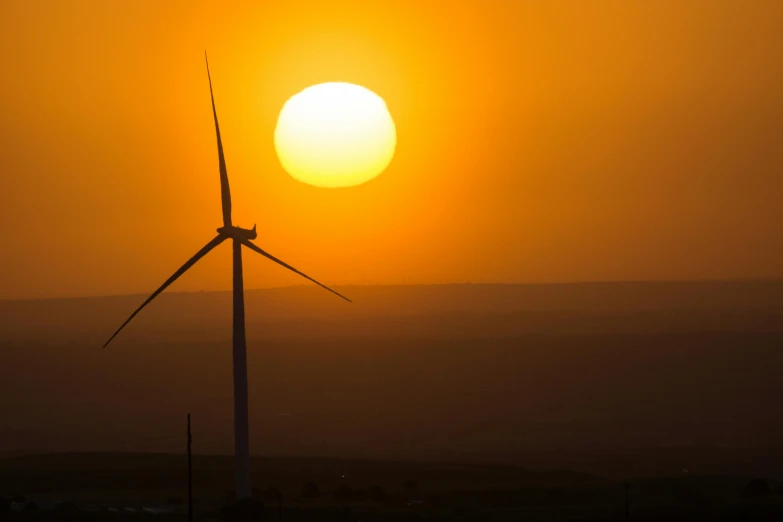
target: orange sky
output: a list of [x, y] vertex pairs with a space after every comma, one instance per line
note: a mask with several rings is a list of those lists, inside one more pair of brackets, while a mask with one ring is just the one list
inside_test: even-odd
[[[259, 223], [259, 245], [328, 284], [367, 283], [524, 282], [783, 276], [783, 4], [779, 1], [605, 1], [350, 2], [46, 1], [6, 0], [0, 4], [0, 138], [0, 219], [4, 244], [0, 258], [0, 298], [149, 293], [210, 239], [221, 220], [216, 149], [202, 52], [208, 49], [233, 195], [235, 223], [247, 227]], [[276, 159], [272, 137], [278, 113], [286, 99], [310, 84], [341, 80], [365, 85], [385, 98], [398, 126], [397, 155], [386, 172], [363, 187], [322, 190], [296, 181], [284, 172]], [[223, 246], [171, 287], [176, 291], [230, 288], [230, 248]], [[248, 288], [301, 283], [285, 270], [247, 252], [244, 277]]]

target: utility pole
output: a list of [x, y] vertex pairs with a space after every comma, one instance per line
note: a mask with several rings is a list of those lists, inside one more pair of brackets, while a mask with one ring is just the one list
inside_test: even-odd
[[628, 482], [625, 482], [625, 520], [628, 521], [630, 520], [629, 497], [628, 492], [629, 494], [629, 486]]
[[193, 506], [192, 483], [192, 446], [191, 423], [191, 416], [189, 412], [187, 415], [187, 445], [188, 467], [188, 521], [193, 522]]

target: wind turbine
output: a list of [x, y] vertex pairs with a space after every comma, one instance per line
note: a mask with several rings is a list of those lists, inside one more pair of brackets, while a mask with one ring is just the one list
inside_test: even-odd
[[251, 241], [257, 237], [256, 226], [249, 230], [233, 225], [231, 217], [231, 198], [225, 160], [212, 89], [211, 79], [207, 60], [207, 69], [217, 141], [222, 203], [223, 226], [217, 229], [217, 236], [210, 241], [193, 256], [142, 303], [105, 343], [104, 349], [132, 319], [148, 304], [204, 256], [227, 239], [232, 240], [233, 248], [233, 369], [234, 391], [234, 436], [236, 487], [237, 501], [251, 497], [248, 413], [248, 392], [242, 258], [242, 245], [324, 288], [349, 302], [349, 299], [260, 248]]

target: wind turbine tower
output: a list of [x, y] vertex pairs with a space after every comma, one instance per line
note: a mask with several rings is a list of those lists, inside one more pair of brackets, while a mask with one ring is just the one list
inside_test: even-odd
[[234, 393], [234, 440], [237, 501], [251, 497], [248, 409], [248, 390], [243, 281], [242, 252], [243, 246], [286, 268], [344, 299], [350, 302], [348, 298], [326, 286], [262, 249], [252, 242], [257, 236], [255, 224], [252, 229], [246, 229], [233, 225], [231, 215], [231, 197], [227, 172], [208, 64], [207, 69], [217, 141], [221, 194], [223, 225], [217, 229], [217, 235], [195, 254], [140, 305], [105, 343], [104, 349], [134, 317], [149, 303], [203, 257], [226, 240], [231, 240], [233, 252], [233, 371]]

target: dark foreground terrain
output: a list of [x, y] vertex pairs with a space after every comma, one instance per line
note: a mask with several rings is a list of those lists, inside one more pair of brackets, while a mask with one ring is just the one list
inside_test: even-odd
[[[279, 459], [256, 458], [253, 463], [256, 498], [264, 500], [266, 520], [319, 521], [357, 520], [376, 521], [450, 520], [459, 521], [574, 520], [698, 520], [779, 520], [783, 513], [783, 483], [741, 476], [691, 475], [614, 481], [567, 471], [532, 472], [513, 466], [295, 458]], [[184, 455], [128, 454], [54, 454], [0, 459], [0, 492], [4, 497], [2, 516], [10, 520], [186, 520], [186, 462]], [[221, 520], [221, 508], [231, 496], [232, 458], [223, 456], [197, 456], [193, 461], [196, 520]]]
[[[263, 455], [472, 462], [506, 462], [534, 469], [565, 468], [608, 477], [672, 474], [686, 468], [698, 473], [769, 474], [781, 470], [783, 378], [783, 281], [682, 283], [606, 283], [559, 285], [462, 285], [340, 288], [354, 299], [353, 305], [332, 299], [313, 286], [246, 292], [251, 448]], [[208, 455], [232, 453], [231, 294], [219, 293], [166, 293], [135, 319], [107, 350], [100, 346], [145, 296], [0, 302], [0, 455], [95, 451], [174, 453], [182, 449], [185, 413], [193, 413], [196, 452]], [[693, 448], [675, 458], [629, 458], [655, 448]]]
[[[625, 518], [625, 482], [629, 482], [630, 517], [635, 520], [783, 520], [778, 509], [783, 468], [783, 281], [715, 281], [656, 283], [601, 283], [558, 285], [463, 285], [338, 288], [354, 300], [349, 306], [310, 286], [246, 292], [252, 452], [269, 458], [255, 462], [255, 483], [262, 492], [273, 486], [281, 492], [286, 520], [332, 520], [339, 509], [348, 507], [363, 520], [393, 520], [415, 515], [436, 520], [616, 520]], [[146, 296], [46, 300], [0, 301], [0, 483], [0, 497], [26, 496], [39, 502], [67, 499], [97, 511], [78, 511], [78, 518], [154, 516], [137, 508], [184, 498], [184, 462], [181, 456], [185, 443], [185, 413], [193, 413], [194, 451], [200, 455], [228, 455], [232, 453], [231, 306], [230, 293], [164, 293], [104, 351], [99, 346]], [[217, 517], [233, 482], [229, 457], [199, 457], [196, 461], [199, 517]], [[56, 516], [52, 510], [6, 512], [17, 519]], [[318, 484], [321, 495], [304, 499], [301, 489], [307, 480]], [[333, 495], [342, 482], [360, 493]], [[404, 490], [405, 480], [417, 481], [419, 488]], [[277, 507], [275, 494], [265, 502]]]

